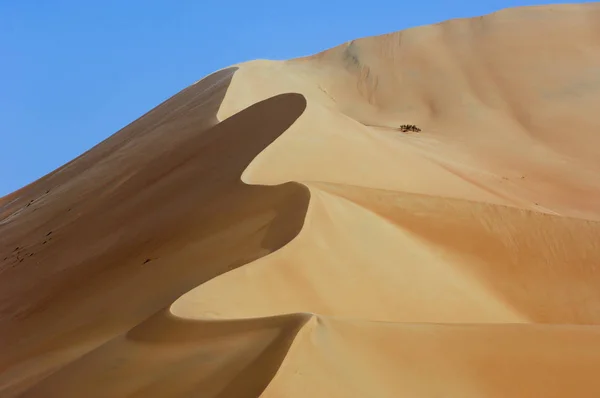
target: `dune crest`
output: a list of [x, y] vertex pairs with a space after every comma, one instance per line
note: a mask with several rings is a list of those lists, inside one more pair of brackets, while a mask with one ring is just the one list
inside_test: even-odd
[[455, 20], [352, 41], [312, 56], [284, 61], [253, 61], [217, 71], [185, 89], [68, 164], [0, 200], [0, 397], [368, 397], [529, 397], [600, 396], [600, 137], [596, 107], [600, 100], [600, 4], [509, 9], [478, 18]]

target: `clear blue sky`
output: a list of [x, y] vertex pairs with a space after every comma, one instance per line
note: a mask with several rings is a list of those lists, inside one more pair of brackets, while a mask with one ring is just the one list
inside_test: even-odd
[[537, 1], [500, 0], [468, 1], [429, 0], [413, 1], [383, 0], [311, 0], [297, 1], [275, 0], [181, 0], [177, 1], [127, 0], [0, 0], [0, 196], [16, 190], [62, 165], [104, 139], [186, 86], [217, 69], [242, 61], [259, 58], [284, 59], [311, 54], [355, 38], [384, 33], [452, 18], [482, 15], [506, 7], [541, 4]]

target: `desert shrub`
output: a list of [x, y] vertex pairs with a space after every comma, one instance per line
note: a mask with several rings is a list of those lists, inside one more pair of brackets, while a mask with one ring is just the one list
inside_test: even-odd
[[404, 125], [401, 125], [399, 129], [403, 132], [419, 132], [422, 130], [415, 125], [407, 124]]

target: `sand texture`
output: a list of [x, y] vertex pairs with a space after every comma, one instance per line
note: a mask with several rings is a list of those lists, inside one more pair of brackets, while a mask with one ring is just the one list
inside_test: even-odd
[[[0, 200], [0, 397], [145, 397], [410, 397], [505, 398], [600, 397], [600, 3], [508, 9], [482, 17], [456, 20], [353, 41], [312, 56], [283, 61], [256, 60], [220, 70], [191, 85], [73, 161]], [[400, 131], [404, 124], [417, 125], [420, 131]]]

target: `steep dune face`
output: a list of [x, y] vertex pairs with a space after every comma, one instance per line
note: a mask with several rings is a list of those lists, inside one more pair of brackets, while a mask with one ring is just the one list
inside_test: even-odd
[[[247, 397], [360, 396], [551, 397], [600, 395], [600, 213], [600, 135], [596, 108], [600, 100], [600, 5], [592, 4], [506, 10], [480, 18], [458, 20], [350, 42], [317, 55], [283, 62], [256, 61], [221, 70], [197, 82], [67, 165], [0, 200], [0, 396], [47, 397]], [[415, 124], [423, 130], [415, 134], [398, 131], [401, 124]]]

